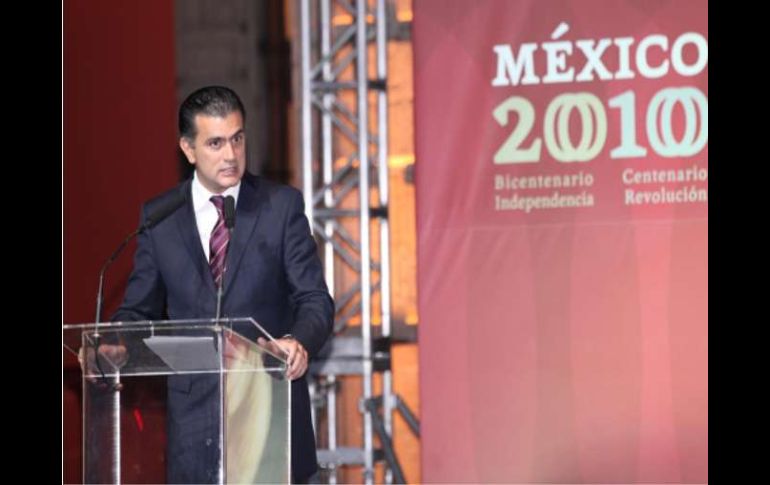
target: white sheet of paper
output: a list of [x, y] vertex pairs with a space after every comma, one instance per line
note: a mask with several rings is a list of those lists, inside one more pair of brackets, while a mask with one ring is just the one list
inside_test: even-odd
[[219, 368], [219, 358], [214, 346], [213, 337], [169, 336], [154, 336], [144, 339], [145, 344], [173, 370], [178, 372], [189, 371], [212, 370]]

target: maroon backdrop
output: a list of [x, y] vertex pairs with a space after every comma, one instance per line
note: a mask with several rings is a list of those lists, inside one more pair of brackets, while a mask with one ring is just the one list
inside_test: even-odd
[[512, 483], [703, 483], [708, 481], [708, 124], [708, 9], [706, 1], [528, 0], [414, 1], [415, 100], [422, 476], [425, 482]]
[[[173, 0], [153, 0], [109, 2], [97, 0], [67, 0], [63, 5], [63, 116], [64, 130], [63, 153], [63, 323], [91, 322], [94, 318], [97, 277], [101, 265], [125, 236], [138, 224], [140, 203], [178, 181], [176, 150], [176, 111]], [[65, 358], [63, 415], [64, 421], [64, 480], [69, 483], [80, 481], [80, 435], [79, 376], [72, 370], [74, 359]], [[131, 265], [132, 245], [108, 272], [104, 316], [108, 317], [119, 303]], [[144, 417], [143, 434], [154, 433], [162, 423], [158, 414]]]

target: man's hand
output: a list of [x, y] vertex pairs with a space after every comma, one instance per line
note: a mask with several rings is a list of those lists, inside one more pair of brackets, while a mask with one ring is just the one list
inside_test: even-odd
[[[100, 375], [99, 365], [106, 374], [124, 366], [128, 359], [127, 348], [123, 345], [100, 344], [98, 348], [98, 352], [99, 366], [97, 366], [97, 357], [93, 347], [85, 348], [81, 347], [78, 354], [78, 358], [83, 374], [87, 376]], [[87, 381], [91, 383], [97, 383], [96, 377], [86, 377]]]
[[301, 377], [307, 371], [308, 365], [308, 354], [300, 342], [292, 337], [284, 337], [275, 341], [269, 341], [259, 336], [257, 343], [261, 346], [265, 347], [276, 355], [281, 355], [286, 356], [287, 366], [286, 377], [290, 380], [294, 380]]

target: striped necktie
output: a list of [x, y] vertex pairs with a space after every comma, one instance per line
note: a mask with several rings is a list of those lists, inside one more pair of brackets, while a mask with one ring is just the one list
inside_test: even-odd
[[224, 196], [212, 196], [210, 200], [215, 205], [218, 214], [218, 218], [211, 234], [210, 241], [209, 264], [215, 284], [219, 287], [225, 270], [225, 261], [227, 250], [229, 244], [230, 234], [225, 225], [224, 215], [223, 211], [224, 205]]

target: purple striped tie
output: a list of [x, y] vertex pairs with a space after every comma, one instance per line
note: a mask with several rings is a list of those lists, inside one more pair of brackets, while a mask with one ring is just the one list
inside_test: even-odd
[[210, 237], [210, 243], [209, 264], [215, 284], [219, 287], [225, 270], [225, 259], [230, 237], [229, 232], [225, 225], [223, 212], [224, 200], [224, 196], [212, 196], [210, 199], [217, 209], [218, 214], [218, 218]]

